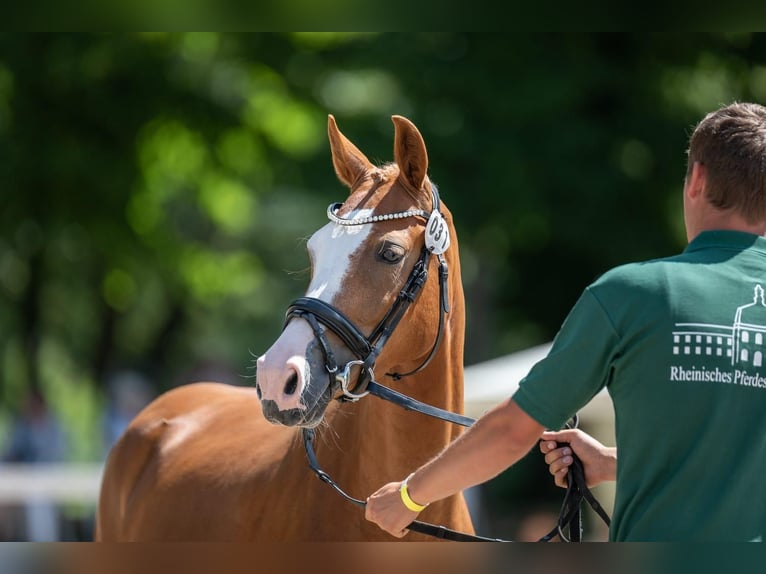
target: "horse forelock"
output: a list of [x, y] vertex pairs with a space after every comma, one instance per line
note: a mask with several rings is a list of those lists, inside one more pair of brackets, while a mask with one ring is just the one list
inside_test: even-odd
[[432, 203], [431, 188], [433, 184], [427, 175], [420, 190], [415, 191], [410, 187], [402, 183], [399, 179], [401, 172], [400, 166], [394, 162], [390, 162], [383, 165], [379, 169], [380, 175], [383, 180], [387, 182], [391, 182], [392, 186], [396, 185], [409, 199], [414, 200], [414, 208], [429, 211], [433, 208]]

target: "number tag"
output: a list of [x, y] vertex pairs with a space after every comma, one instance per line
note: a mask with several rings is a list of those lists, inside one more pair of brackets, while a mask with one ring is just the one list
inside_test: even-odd
[[434, 210], [430, 216], [426, 226], [425, 245], [429, 251], [436, 255], [444, 253], [450, 247], [450, 239], [448, 226], [440, 211]]

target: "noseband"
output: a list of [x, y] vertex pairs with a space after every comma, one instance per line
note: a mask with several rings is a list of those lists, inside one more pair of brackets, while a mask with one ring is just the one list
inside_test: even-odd
[[[358, 327], [339, 310], [329, 303], [315, 297], [301, 297], [294, 300], [287, 309], [284, 326], [294, 317], [303, 318], [309, 323], [322, 349], [331, 385], [338, 383], [343, 393], [339, 399], [346, 401], [355, 401], [366, 395], [369, 382], [373, 380], [375, 363], [382, 350], [409, 307], [417, 298], [427, 280], [431, 256], [436, 254], [439, 264], [440, 305], [438, 330], [434, 343], [427, 357], [417, 368], [405, 373], [384, 373], [395, 380], [415, 374], [427, 366], [437, 351], [443, 335], [445, 316], [449, 311], [447, 286], [448, 268], [443, 252], [449, 247], [449, 233], [444, 218], [439, 209], [440, 203], [437, 188], [432, 184], [432, 212], [417, 210], [353, 219], [340, 218], [337, 213], [342, 204], [334, 203], [328, 207], [327, 216], [334, 223], [344, 226], [356, 226], [409, 217], [418, 217], [426, 220], [425, 244], [417, 261], [393, 304], [369, 336], [364, 335]], [[356, 358], [340, 369], [325, 335], [325, 327], [337, 335]], [[351, 388], [352, 371], [355, 367], [360, 369], [355, 386]]]

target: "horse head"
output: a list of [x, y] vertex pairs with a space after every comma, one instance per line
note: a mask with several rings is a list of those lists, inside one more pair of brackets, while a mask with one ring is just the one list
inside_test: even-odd
[[[447, 251], [454, 233], [449, 212], [439, 201], [438, 192], [428, 177], [428, 156], [422, 136], [414, 124], [402, 116], [391, 116], [395, 127], [394, 162], [376, 167], [338, 128], [332, 115], [328, 116], [328, 135], [336, 177], [350, 190], [345, 202], [328, 207], [328, 223], [313, 234], [307, 243], [312, 272], [308, 292], [289, 307], [282, 334], [258, 360], [256, 384], [264, 416], [273, 423], [291, 426], [313, 427], [319, 424], [333, 398], [357, 400], [377, 368], [396, 379], [421, 369], [436, 352], [447, 307], [446, 286]], [[429, 269], [438, 257], [441, 280], [427, 280]]]

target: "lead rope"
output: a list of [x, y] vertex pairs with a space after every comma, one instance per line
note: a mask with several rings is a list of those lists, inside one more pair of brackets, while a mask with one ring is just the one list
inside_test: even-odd
[[[547, 542], [558, 536], [565, 542], [580, 542], [582, 538], [581, 504], [584, 499], [606, 524], [610, 527], [610, 518], [588, 488], [582, 463], [578, 456], [572, 451], [573, 462], [568, 471], [568, 484], [556, 526], [547, 534], [537, 541]], [[368, 386], [369, 393], [406, 409], [467, 427], [475, 423], [474, 419], [432, 406], [397, 392], [371, 380]], [[463, 542], [513, 542], [509, 540], [473, 535], [452, 530], [444, 526], [417, 521], [413, 521], [407, 528], [412, 531], [442, 539]], [[313, 447], [314, 429], [303, 428], [303, 440], [310, 468], [318, 478], [330, 486], [345, 499], [361, 507], [366, 507], [366, 502], [348, 495], [320, 466]], [[577, 428], [580, 418], [576, 415], [567, 423], [566, 428]], [[569, 527], [569, 537], [563, 533], [565, 527]]]
[[[556, 525], [549, 533], [542, 537], [539, 541], [549, 541], [557, 535], [565, 542], [582, 542], [582, 527], [581, 504], [584, 499], [604, 522], [609, 527], [611, 523], [611, 519], [587, 486], [583, 464], [580, 458], [572, 451], [573, 461], [569, 468], [567, 476], [567, 489]], [[579, 418], [577, 414], [566, 424], [564, 428], [573, 429], [579, 427]], [[569, 526], [569, 537], [564, 532], [564, 527]], [[558, 447], [569, 443], [557, 443]]]
[[[453, 530], [441, 525], [436, 525], [415, 520], [408, 525], [408, 529], [422, 534], [442, 539], [461, 542], [510, 542], [505, 540], [472, 535]], [[303, 435], [304, 445], [307, 455], [310, 468], [314, 471], [318, 478], [330, 486], [344, 498], [350, 502], [362, 508], [366, 507], [366, 502], [349, 495], [320, 467], [313, 446], [315, 433], [313, 429], [303, 428]]]

